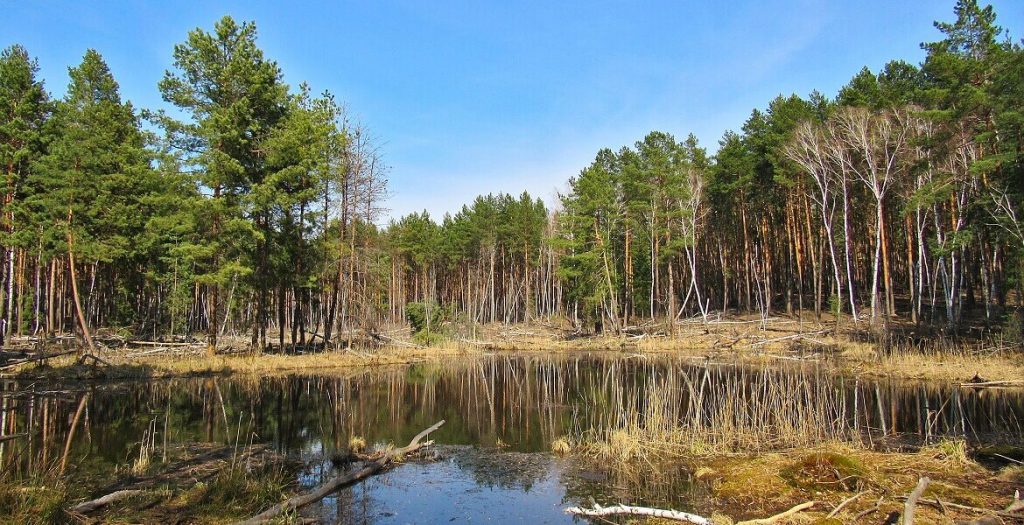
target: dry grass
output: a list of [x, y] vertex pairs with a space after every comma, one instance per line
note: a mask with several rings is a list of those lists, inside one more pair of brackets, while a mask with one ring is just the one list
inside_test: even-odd
[[179, 356], [154, 354], [134, 357], [122, 350], [108, 351], [102, 354], [103, 359], [110, 363], [111, 367], [100, 367], [77, 365], [75, 356], [64, 356], [52, 359], [44, 366], [36, 365], [24, 365], [15, 372], [22, 377], [101, 377], [109, 379], [129, 379], [232, 374], [269, 375], [303, 373], [323, 373], [360, 367], [391, 365], [402, 365], [455, 356], [466, 355], [469, 351], [452, 347], [426, 348], [389, 347], [370, 351], [330, 351], [296, 355], [266, 354], [237, 354], [209, 356], [193, 354]]
[[351, 453], [356, 454], [361, 453], [365, 451], [367, 447], [367, 441], [363, 437], [357, 436], [353, 436], [349, 438], [348, 445], [348, 449]]
[[[574, 336], [568, 324], [536, 323], [510, 326], [495, 324], [477, 327], [476, 338], [454, 337], [432, 347], [414, 347], [396, 340], [395, 346], [372, 350], [331, 351], [296, 355], [266, 354], [236, 354], [211, 357], [200, 355], [177, 356], [157, 354], [133, 357], [122, 351], [104, 352], [103, 357], [117, 365], [140, 368], [133, 374], [139, 376], [159, 376], [217, 374], [231, 372], [268, 374], [380, 365], [397, 365], [443, 357], [494, 351], [559, 353], [597, 351], [627, 352], [641, 354], [664, 354], [738, 364], [782, 364], [811, 361], [849, 375], [884, 376], [945, 381], [965, 381], [977, 375], [988, 380], [1014, 380], [1024, 377], [1024, 352], [991, 349], [980, 343], [952, 343], [937, 341], [918, 346], [900, 345], [888, 352], [880, 352], [877, 343], [866, 342], [848, 333], [832, 334], [833, 324], [826, 318], [820, 322], [781, 317], [773, 318], [764, 326], [753, 316], [739, 316], [706, 323], [691, 320], [676, 324], [674, 335], [668, 336], [665, 323], [652, 323], [639, 328], [643, 335], [624, 335]], [[51, 359], [50, 365], [64, 369], [74, 362], [74, 357]], [[24, 365], [19, 372], [33, 372], [33, 365]], [[133, 372], [126, 368], [121, 375], [132, 376]]]
[[[702, 464], [713, 470], [714, 474], [707, 476], [716, 497], [724, 507], [735, 509], [745, 518], [771, 514], [803, 501], [814, 500], [824, 502], [806, 517], [821, 518], [841, 502], [857, 493], [865, 493], [835, 516], [843, 523], [854, 523], [854, 517], [883, 498], [879, 512], [861, 519], [877, 523], [890, 511], [902, 511], [902, 496], [907, 496], [922, 475], [930, 477], [933, 483], [925, 494], [926, 498], [937, 497], [945, 502], [990, 509], [1001, 509], [1011, 500], [1013, 485], [994, 476], [987, 470], [959, 455], [936, 454], [936, 448], [923, 449], [917, 453], [878, 452], [837, 445], [805, 450], [793, 450], [755, 456], [728, 456], [702, 460]], [[918, 511], [922, 523], [952, 523], [956, 520], [980, 517], [977, 513], [949, 508], [945, 514], [929, 506], [920, 506]], [[962, 444], [949, 443], [939, 448], [961, 448]]]
[[987, 380], [1018, 380], [1024, 376], [1024, 353], [1002, 350], [986, 349], [984, 345], [963, 343], [959, 345], [936, 343], [920, 348], [898, 345], [889, 352], [879, 352], [876, 344], [846, 341], [841, 343], [840, 363], [843, 367], [858, 373], [870, 375], [885, 375], [911, 379], [924, 379], [957, 382], [967, 381], [977, 375]]
[[707, 324], [694, 320], [677, 323], [674, 334], [668, 336], [665, 323], [651, 323], [642, 327], [644, 334], [635, 336], [606, 334], [586, 337], [570, 337], [571, 331], [567, 324], [488, 325], [479, 328], [476, 341], [454, 341], [458, 348], [529, 352], [613, 351], [646, 354], [669, 354], [737, 363], [772, 364], [797, 360], [813, 360], [841, 372], [855, 375], [884, 376], [957, 382], [967, 380], [977, 375], [990, 380], [1014, 380], [1024, 376], [1024, 352], [1011, 350], [995, 350], [986, 342], [953, 343], [939, 339], [916, 346], [898, 345], [889, 352], [880, 352], [878, 343], [864, 341], [855, 334], [844, 331], [834, 333], [835, 323], [826, 317], [815, 322], [809, 314], [803, 318], [774, 317], [763, 326], [755, 316], [739, 316], [712, 321]]
[[613, 378], [587, 396], [596, 403], [605, 398], [617, 410], [597, 422], [573, 441], [584, 443], [583, 452], [609, 463], [653, 462], [671, 458], [767, 451], [829, 443], [861, 443], [859, 436], [851, 425], [850, 409], [835, 392], [837, 384], [810, 373], [772, 369], [706, 369], [696, 374], [685, 368], [670, 366], [661, 374], [648, 373], [649, 380], [640, 388], [617, 383], [619, 374], [608, 374]]

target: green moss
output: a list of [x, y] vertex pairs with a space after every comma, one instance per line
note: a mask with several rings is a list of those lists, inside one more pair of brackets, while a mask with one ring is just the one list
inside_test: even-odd
[[854, 490], [863, 483], [865, 470], [859, 461], [850, 457], [831, 452], [816, 452], [804, 456], [782, 469], [779, 474], [789, 485], [798, 488], [814, 490], [842, 490], [847, 491]]

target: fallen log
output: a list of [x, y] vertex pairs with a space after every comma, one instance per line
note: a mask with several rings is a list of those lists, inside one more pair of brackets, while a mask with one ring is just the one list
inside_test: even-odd
[[[698, 525], [712, 525], [712, 520], [699, 515], [672, 510], [646, 507], [630, 506], [620, 504], [608, 507], [603, 507], [594, 503], [593, 508], [569, 507], [564, 510], [570, 514], [591, 517], [603, 517], [615, 515], [629, 515], [654, 517], [687, 523]], [[786, 511], [767, 518], [756, 519], [739, 522], [735, 525], [770, 525], [814, 506], [815, 502], [811, 501], [797, 505]]]
[[166, 342], [152, 341], [130, 340], [126, 344], [136, 346], [147, 346], [170, 347], [182, 347], [201, 346], [203, 343], [195, 342]]
[[565, 513], [589, 517], [603, 517], [617, 515], [648, 516], [700, 525], [712, 525], [712, 520], [698, 515], [678, 511], [645, 507], [618, 505], [606, 507], [595, 504], [593, 508], [589, 509], [578, 507], [570, 507], [565, 509]]
[[30, 355], [22, 359], [12, 361], [8, 361], [2, 365], [0, 365], [0, 370], [5, 370], [23, 364], [35, 361], [41, 361], [55, 357], [56, 357], [79, 352], [77, 349], [72, 349], [48, 354]]
[[904, 511], [904, 525], [913, 525], [916, 505], [918, 501], [930, 482], [929, 477], [921, 477], [916, 487], [906, 499]]
[[1001, 380], [997, 381], [964, 382], [959, 384], [960, 387], [971, 388], [982, 388], [1007, 387], [1024, 386], [1024, 381], [1020, 380]]
[[74, 514], [86, 514], [100, 508], [115, 502], [145, 493], [146, 490], [136, 489], [130, 490], [119, 490], [95, 499], [81, 503], [67, 510]]
[[430, 445], [433, 441], [420, 441], [445, 423], [443, 419], [418, 434], [404, 447], [389, 451], [385, 451], [376, 458], [357, 471], [331, 479], [310, 492], [290, 498], [284, 502], [276, 505], [267, 510], [248, 519], [237, 523], [236, 525], [255, 525], [269, 522], [281, 514], [292, 511], [320, 500], [340, 489], [366, 478], [383, 470], [405, 455]]
[[87, 353], [80, 356], [76, 363], [79, 365], [85, 365], [87, 360], [92, 360], [92, 366], [96, 367], [101, 365], [111, 367], [111, 363], [101, 358], [94, 354]]
[[[750, 344], [751, 347], [754, 347], [775, 342], [779, 342], [794, 339], [798, 339], [803, 338], [810, 339], [809, 336], [827, 334], [832, 331], [829, 329], [818, 330], [818, 331], [803, 333], [792, 334], [788, 335], [764, 340], [756, 342]], [[819, 341], [815, 340], [815, 342], [822, 343]]]

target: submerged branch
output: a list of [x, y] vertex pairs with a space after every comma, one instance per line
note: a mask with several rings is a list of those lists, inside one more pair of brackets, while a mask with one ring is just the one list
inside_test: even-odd
[[436, 430], [446, 422], [441, 420], [418, 434], [405, 447], [384, 453], [357, 471], [331, 479], [310, 492], [293, 497], [255, 516], [240, 522], [235, 525], [255, 525], [265, 523], [284, 513], [289, 512], [318, 501], [338, 490], [366, 478], [383, 470], [392, 464], [404, 454], [410, 453], [430, 445], [432, 441], [421, 442], [428, 434]]

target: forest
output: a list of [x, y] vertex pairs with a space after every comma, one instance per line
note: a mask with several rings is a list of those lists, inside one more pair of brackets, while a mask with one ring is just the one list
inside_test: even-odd
[[682, 139], [658, 130], [621, 149], [601, 149], [551, 206], [526, 193], [484, 195], [443, 218], [417, 212], [385, 223], [389, 172], [379, 140], [331, 92], [286, 83], [281, 67], [258, 48], [256, 24], [224, 17], [209, 30], [195, 29], [172, 50], [173, 65], [156, 87], [172, 111], [142, 109], [121, 98], [117, 82], [98, 50], [87, 49], [62, 96], [50, 94], [28, 49], [13, 44], [0, 55], [0, 148], [4, 177], [0, 308], [3, 337], [80, 332], [90, 345], [90, 330], [111, 329], [151, 338], [191, 334], [207, 338], [212, 351], [226, 334], [245, 338], [253, 349], [296, 349], [318, 340], [332, 344], [408, 321], [418, 330], [469, 329], [481, 324], [564, 320], [581, 333], [627, 331], [645, 322], [673, 329], [676, 320], [730, 313], [769, 315], [778, 312], [886, 330], [894, 321], [932, 333], [956, 333], [976, 325], [1020, 339], [1019, 309], [1024, 266], [1024, 47], [997, 24], [994, 9], [960, 0], [952, 22], [935, 24], [943, 39], [923, 44], [923, 62], [890, 61], [877, 72], [864, 67], [837, 94], [781, 95], [751, 113], [738, 132], [725, 132], [713, 154], [692, 135]]

